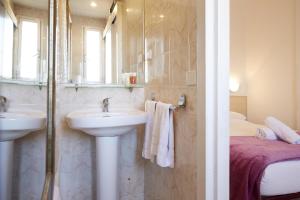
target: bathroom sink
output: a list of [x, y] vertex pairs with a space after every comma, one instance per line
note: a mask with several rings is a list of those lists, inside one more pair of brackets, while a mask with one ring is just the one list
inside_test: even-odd
[[67, 122], [70, 128], [80, 130], [90, 135], [95, 136], [96, 142], [96, 153], [97, 175], [97, 200], [120, 200], [118, 187], [119, 177], [118, 173], [119, 169], [119, 157], [120, 153], [119, 142], [119, 136], [126, 134], [133, 133], [137, 125], [146, 123], [147, 118], [147, 114], [144, 112], [136, 110], [113, 110], [110, 112], [101, 112], [100, 109], [92, 110], [76, 111], [68, 114], [66, 117]]
[[70, 128], [80, 130], [90, 135], [98, 137], [110, 137], [119, 136], [127, 133], [134, 129], [136, 125], [143, 124], [147, 121], [147, 117], [146, 113], [141, 111], [135, 110], [123, 111], [101, 112], [98, 110], [92, 110], [88, 111], [76, 111], [71, 113], [67, 115], [66, 119], [68, 124]]
[[14, 111], [12, 112], [0, 112], [0, 164], [1, 168], [0, 173], [0, 200], [4, 199], [11, 200], [12, 182], [13, 172], [11, 169], [13, 168], [13, 164], [14, 140], [22, 137], [34, 131], [40, 130], [46, 127], [46, 115], [40, 112], [30, 111]]
[[0, 142], [9, 141], [17, 139], [22, 137], [30, 133], [31, 132], [43, 129], [46, 125], [46, 118], [45, 114], [38, 112], [25, 111], [25, 112], [21, 111], [23, 112], [0, 112]]

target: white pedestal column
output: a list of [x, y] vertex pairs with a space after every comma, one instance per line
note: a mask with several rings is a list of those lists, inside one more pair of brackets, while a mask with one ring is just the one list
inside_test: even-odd
[[0, 142], [0, 200], [11, 200], [12, 188], [12, 183], [13, 163], [13, 157], [14, 141], [7, 141], [5, 142]]
[[119, 187], [118, 178], [119, 146], [119, 137], [96, 137], [96, 146], [97, 150], [96, 154], [97, 164], [97, 200], [119, 200], [119, 192], [118, 185]]

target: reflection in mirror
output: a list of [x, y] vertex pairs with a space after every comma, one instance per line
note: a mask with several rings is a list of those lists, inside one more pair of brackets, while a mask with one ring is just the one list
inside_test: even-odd
[[3, 43], [0, 43], [0, 77], [2, 81], [15, 80], [26, 82], [41, 83], [46, 82], [47, 78], [47, 38], [48, 22], [47, 1], [40, 1], [14, 0], [13, 3], [12, 11], [16, 18], [16, 23], [14, 24], [8, 9], [5, 9], [5, 3], [0, 8], [1, 17], [0, 28], [0, 37]]
[[143, 1], [123, 0], [124, 1], [102, 0], [95, 1], [75, 0], [70, 0], [69, 3], [70, 6], [69, 13], [70, 18], [68, 28], [72, 35], [68, 37], [70, 42], [70, 58], [68, 73], [69, 83], [86, 84], [123, 85], [129, 86], [143, 85], [144, 81], [144, 75], [143, 48], [144, 44], [143, 35]]
[[[0, 0], [0, 200], [25, 199], [41, 199], [45, 179], [46, 147], [46, 117], [47, 89], [42, 89], [42, 85], [46, 85], [47, 77], [47, 47], [48, 13], [48, 0], [40, 0], [36, 1], [28, 0]], [[35, 86], [40, 83], [42, 90]]]

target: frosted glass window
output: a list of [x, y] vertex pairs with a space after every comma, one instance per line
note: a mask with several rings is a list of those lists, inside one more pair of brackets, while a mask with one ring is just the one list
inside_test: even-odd
[[101, 63], [100, 56], [101, 52], [100, 51], [100, 37], [101, 39], [100, 31], [97, 30], [87, 29], [85, 33], [85, 75], [86, 81], [91, 82], [99, 82], [101, 79], [101, 70], [100, 61]]
[[38, 22], [23, 20], [21, 21], [20, 46], [20, 64], [19, 62], [20, 68], [19, 67], [20, 73], [20, 75], [19, 73], [20, 78], [25, 79], [36, 80], [37, 78], [39, 66], [40, 49], [39, 48], [39, 24]]
[[111, 84], [112, 82], [112, 45], [111, 30], [110, 30], [106, 33], [105, 40], [105, 83], [107, 84]]

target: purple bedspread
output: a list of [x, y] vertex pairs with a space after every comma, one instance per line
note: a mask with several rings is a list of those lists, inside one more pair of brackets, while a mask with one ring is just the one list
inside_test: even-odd
[[231, 137], [230, 152], [230, 200], [260, 200], [260, 183], [265, 169], [268, 165], [276, 162], [289, 160], [300, 159], [300, 145], [294, 145], [290, 144], [280, 141], [260, 140], [255, 137], [240, 137]]

